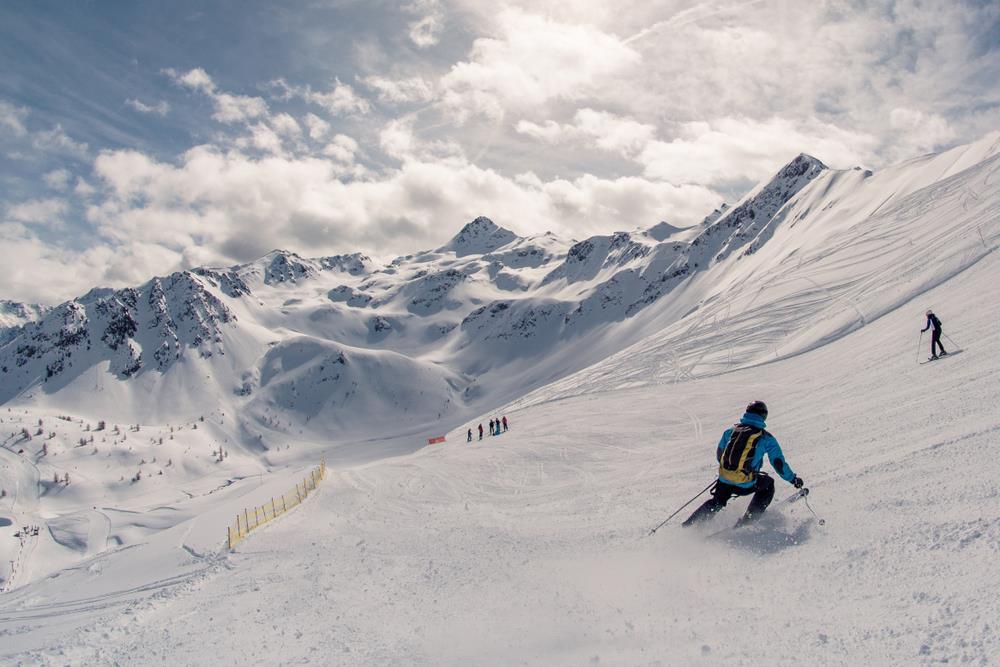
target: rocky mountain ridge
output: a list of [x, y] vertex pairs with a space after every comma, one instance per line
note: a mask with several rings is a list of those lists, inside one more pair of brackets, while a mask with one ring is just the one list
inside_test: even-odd
[[[404, 393], [419, 385], [433, 388], [434, 419], [483, 394], [482, 384], [504, 368], [529, 368], [570, 340], [581, 340], [641, 316], [679, 284], [731, 255], [746, 256], [766, 241], [778, 211], [827, 167], [802, 154], [732, 208], [721, 206], [694, 229], [678, 229], [663, 221], [646, 230], [623, 231], [572, 242], [549, 233], [523, 238], [483, 216], [469, 222], [445, 246], [396, 259], [383, 267], [360, 253], [310, 259], [278, 249], [255, 261], [225, 268], [203, 267], [153, 279], [133, 289], [98, 289], [46, 311], [38, 310], [11, 332], [0, 350], [0, 404], [43, 394], [54, 397], [86, 372], [99, 367], [125, 384], [142, 378], [154, 395], [173, 373], [191, 373], [187, 382], [201, 382], [186, 359], [200, 360], [213, 380], [228, 385], [239, 400], [256, 402], [258, 415], [294, 410], [287, 394], [294, 383], [282, 373], [289, 360], [333, 347], [346, 363], [363, 358], [367, 373], [330, 376], [315, 388], [332, 427], [345, 422], [339, 415], [366, 382], [380, 383], [378, 354], [396, 355], [388, 366], [408, 368], [398, 380]], [[290, 344], [296, 353], [280, 352]], [[427, 381], [435, 372], [442, 381]]]

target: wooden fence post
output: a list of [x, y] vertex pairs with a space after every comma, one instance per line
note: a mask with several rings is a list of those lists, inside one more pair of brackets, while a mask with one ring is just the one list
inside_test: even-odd
[[244, 512], [244, 521], [246, 528], [247, 533], [249, 533], [250, 529], [247, 509], [245, 507]]

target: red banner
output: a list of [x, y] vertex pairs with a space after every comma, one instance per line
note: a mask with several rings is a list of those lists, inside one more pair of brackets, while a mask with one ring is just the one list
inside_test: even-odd
[[445, 436], [440, 436], [436, 437], [433, 437], [428, 439], [428, 444], [432, 444], [441, 443], [445, 442]]

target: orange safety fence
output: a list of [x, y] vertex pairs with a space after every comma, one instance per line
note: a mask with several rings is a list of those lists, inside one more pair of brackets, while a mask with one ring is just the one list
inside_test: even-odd
[[231, 550], [251, 532], [290, 510], [303, 502], [308, 495], [317, 488], [318, 484], [325, 478], [326, 470], [325, 458], [320, 464], [314, 469], [289, 493], [276, 498], [272, 497], [269, 503], [244, 510], [236, 515], [235, 521], [228, 528], [228, 548]]

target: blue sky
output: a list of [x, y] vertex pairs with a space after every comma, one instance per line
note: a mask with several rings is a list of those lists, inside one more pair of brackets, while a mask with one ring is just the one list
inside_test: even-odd
[[676, 1], [611, 2], [424, 0], [396, 3], [341, 0], [302, 2], [57, 2], [9, 0], [0, 9], [0, 257], [7, 269], [0, 277], [0, 298], [53, 303], [100, 285], [122, 286], [195, 265], [246, 262], [278, 246], [312, 256], [359, 250], [383, 257], [436, 246], [478, 214], [525, 234], [552, 231], [574, 238], [668, 222], [692, 225], [723, 201], [732, 200], [800, 152], [813, 154], [834, 167], [878, 167], [979, 137], [1000, 126], [1000, 7], [997, 3]]

